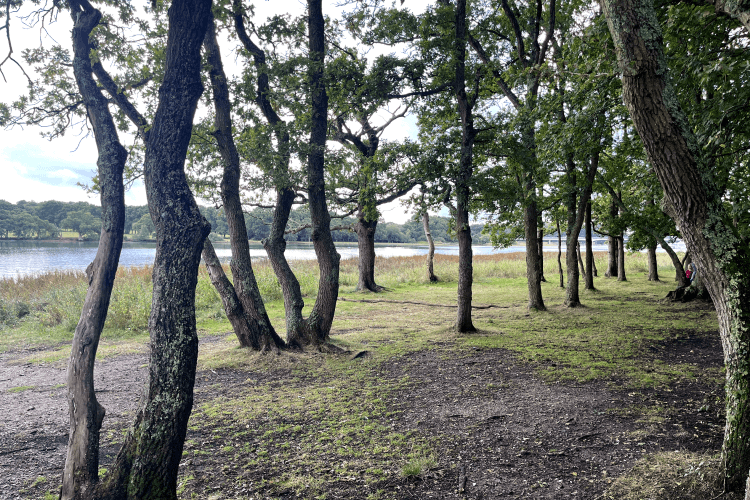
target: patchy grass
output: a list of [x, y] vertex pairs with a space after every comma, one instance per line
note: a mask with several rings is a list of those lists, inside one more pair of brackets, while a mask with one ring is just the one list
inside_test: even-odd
[[7, 389], [7, 392], [12, 393], [18, 393], [23, 392], [28, 390], [32, 390], [36, 388], [36, 386], [16, 386], [18, 387], [14, 387]]
[[723, 488], [719, 456], [677, 451], [659, 453], [648, 455], [641, 460], [626, 474], [615, 479], [602, 498], [616, 500], [705, 500], [719, 498], [730, 500], [740, 496], [722, 495]]

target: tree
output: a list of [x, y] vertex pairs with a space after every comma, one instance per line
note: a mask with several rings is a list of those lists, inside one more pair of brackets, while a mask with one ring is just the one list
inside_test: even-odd
[[750, 468], [750, 412], [746, 411], [750, 400], [750, 358], [746, 347], [750, 344], [750, 283], [747, 278], [747, 271], [750, 267], [750, 249], [732, 225], [730, 213], [721, 198], [725, 187], [714, 174], [715, 161], [703, 151], [685, 115], [669, 78], [669, 69], [665, 58], [661, 28], [651, 0], [604, 0], [602, 4], [615, 45], [623, 83], [623, 98], [661, 184], [672, 213], [716, 307], [726, 363], [726, 423], [722, 454], [726, 489], [740, 491]]
[[75, 231], [79, 233], [80, 237], [85, 237], [85, 236], [93, 233], [98, 234], [101, 227], [101, 221], [96, 218], [89, 212], [85, 210], [77, 210], [75, 211], [68, 212], [67, 216], [60, 223], [61, 227]]
[[155, 227], [153, 223], [152, 219], [149, 213], [145, 213], [137, 221], [132, 223], [132, 232], [140, 239], [151, 239], [155, 232]]

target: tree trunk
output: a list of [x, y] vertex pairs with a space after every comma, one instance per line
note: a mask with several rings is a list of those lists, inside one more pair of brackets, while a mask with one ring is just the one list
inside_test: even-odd
[[603, 0], [603, 7], [615, 45], [623, 80], [623, 98], [674, 213], [679, 228], [716, 307], [726, 367], [726, 422], [722, 456], [726, 490], [742, 492], [750, 466], [750, 410], [750, 361], [746, 348], [750, 343], [750, 283], [746, 277], [750, 265], [750, 252], [731, 226], [731, 219], [721, 199], [721, 185], [717, 187], [711, 159], [704, 157], [669, 82], [660, 29], [651, 0]]
[[[214, 134], [223, 163], [223, 176], [221, 184], [221, 195], [229, 229], [232, 257], [230, 264], [235, 286], [231, 289], [225, 286], [216, 287], [227, 310], [227, 305], [239, 300], [241, 308], [233, 308], [232, 314], [239, 315], [232, 323], [236, 334], [241, 346], [261, 351], [274, 350], [284, 347], [284, 342], [277, 334], [270, 321], [263, 302], [252, 267], [248, 236], [240, 196], [240, 160], [232, 134], [231, 107], [226, 75], [223, 69], [219, 47], [216, 37], [215, 21], [211, 18], [204, 42], [210, 69], [209, 74], [212, 87], [215, 112], [215, 129]], [[236, 290], [236, 297], [220, 295]], [[223, 273], [223, 269], [219, 266], [213, 271]]]
[[307, 338], [293, 337], [287, 339], [290, 343], [300, 345], [309, 344], [321, 349], [328, 339], [335, 312], [336, 303], [338, 295], [340, 257], [335, 248], [330, 229], [330, 217], [325, 199], [324, 157], [327, 135], [327, 123], [328, 101], [324, 79], [325, 29], [321, 0], [308, 0], [308, 25], [310, 65], [308, 71], [308, 78], [310, 89], [312, 119], [307, 166], [308, 196], [312, 226], [311, 237], [319, 266], [319, 285], [315, 304], [307, 321]]
[[594, 281], [593, 279], [596, 274], [596, 270], [594, 262], [593, 251], [593, 235], [591, 211], [591, 201], [590, 198], [586, 205], [585, 222], [584, 220], [586, 234], [585, 239], [586, 249], [585, 282], [585, 290], [595, 290]]
[[558, 239], [558, 251], [557, 258], [559, 273], [559, 285], [561, 288], [565, 288], [564, 279], [563, 268], [561, 262], [561, 253], [562, 243], [561, 230], [559, 220], [556, 220]]
[[617, 264], [617, 281], [627, 281], [625, 273], [625, 263], [624, 259], [625, 255], [624, 244], [624, 233], [621, 233], [617, 238], [618, 257]]
[[429, 223], [429, 214], [425, 211], [422, 218], [425, 235], [428, 241], [429, 249], [426, 261], [426, 277], [431, 282], [437, 282], [438, 278], [434, 273], [434, 269], [433, 265], [435, 249], [434, 241], [431, 235]]
[[[608, 264], [607, 269], [605, 272], [605, 277], [617, 277], [618, 273], [618, 257], [619, 253], [618, 246], [618, 241], [617, 237], [613, 235], [608, 235]], [[613, 220], [617, 218], [618, 212], [618, 208], [613, 194], [610, 206], [610, 216]]]
[[144, 169], [149, 208], [156, 230], [157, 244], [153, 275], [153, 299], [149, 324], [151, 351], [149, 370], [149, 386], [145, 405], [139, 409], [135, 422], [109, 472], [92, 493], [91, 498], [176, 500], [177, 473], [192, 405], [198, 346], [195, 318], [195, 288], [203, 243], [210, 230], [210, 225], [201, 215], [187, 183], [184, 166], [196, 106], [203, 89], [200, 77], [201, 65], [200, 50], [210, 14], [211, 0], [174, 0], [168, 11], [169, 24], [164, 79], [159, 91], [159, 103], [152, 126], [147, 136]]
[[541, 210], [538, 215], [537, 226], [537, 232], [538, 253], [539, 257], [540, 277], [540, 282], [546, 282], [546, 279], [544, 275], [544, 254], [543, 243], [544, 232], [542, 212]]
[[648, 281], [659, 281], [658, 270], [657, 258], [656, 251], [656, 242], [648, 246]]
[[476, 331], [471, 318], [472, 287], [473, 279], [472, 250], [471, 246], [472, 240], [469, 219], [470, 184], [473, 168], [473, 147], [476, 134], [473, 124], [472, 109], [465, 88], [465, 56], [467, 36], [466, 13], [466, 0], [457, 0], [455, 21], [456, 27], [455, 56], [456, 63], [455, 70], [455, 90], [462, 130], [459, 170], [456, 182], [457, 205], [456, 214], [456, 226], [459, 248], [458, 302], [456, 328], [456, 332], [471, 332]]
[[358, 238], [358, 250], [359, 254], [358, 267], [359, 275], [357, 287], [357, 291], [368, 291], [376, 293], [382, 291], [384, 288], [376, 284], [374, 276], [375, 268], [375, 245], [374, 238], [378, 220], [368, 221], [364, 213], [361, 209], [358, 215], [358, 220], [354, 227], [356, 233]]
[[537, 211], [536, 188], [532, 173], [527, 172], [526, 185], [526, 190], [528, 198], [527, 204], [524, 210], [524, 224], [526, 243], [526, 253], [527, 277], [529, 296], [528, 308], [532, 310], [547, 310], [542, 297], [541, 284], [541, 276], [539, 265], [537, 238]]
[[586, 278], [585, 266], [583, 261], [581, 249], [580, 245], [580, 241], [576, 241], [576, 251], [578, 263], [580, 271], [580, 274], [583, 275], [584, 279]]
[[88, 118], [94, 131], [98, 152], [97, 161], [102, 210], [102, 227], [96, 257], [86, 270], [89, 285], [73, 340], [67, 376], [70, 428], [61, 495], [62, 500], [84, 496], [90, 487], [98, 482], [100, 428], [106, 411], [96, 400], [93, 375], [96, 353], [100, 337], [106, 318], [122, 246], [125, 216], [123, 172], [128, 153], [120, 143], [115, 125], [106, 100], [93, 77], [90, 56], [92, 47], [88, 37], [103, 15], [99, 11], [89, 6], [85, 8], [71, 0], [71, 14], [75, 23], [72, 33], [74, 56], [73, 65], [75, 78], [86, 107]]

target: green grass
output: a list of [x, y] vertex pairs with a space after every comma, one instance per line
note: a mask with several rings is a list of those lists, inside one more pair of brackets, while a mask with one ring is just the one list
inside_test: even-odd
[[12, 393], [18, 393], [23, 392], [28, 390], [32, 390], [36, 388], [36, 386], [17, 386], [19, 387], [15, 387], [7, 389], [7, 392]]

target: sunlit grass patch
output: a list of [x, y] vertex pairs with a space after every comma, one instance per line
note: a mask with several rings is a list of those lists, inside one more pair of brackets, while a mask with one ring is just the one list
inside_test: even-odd
[[644, 457], [627, 473], [613, 480], [612, 484], [602, 497], [603, 499], [630, 500], [652, 499], [665, 500], [703, 500], [721, 497], [728, 500], [739, 499], [739, 495], [722, 494], [723, 488], [719, 456], [692, 453], [680, 451], [658, 453]]

